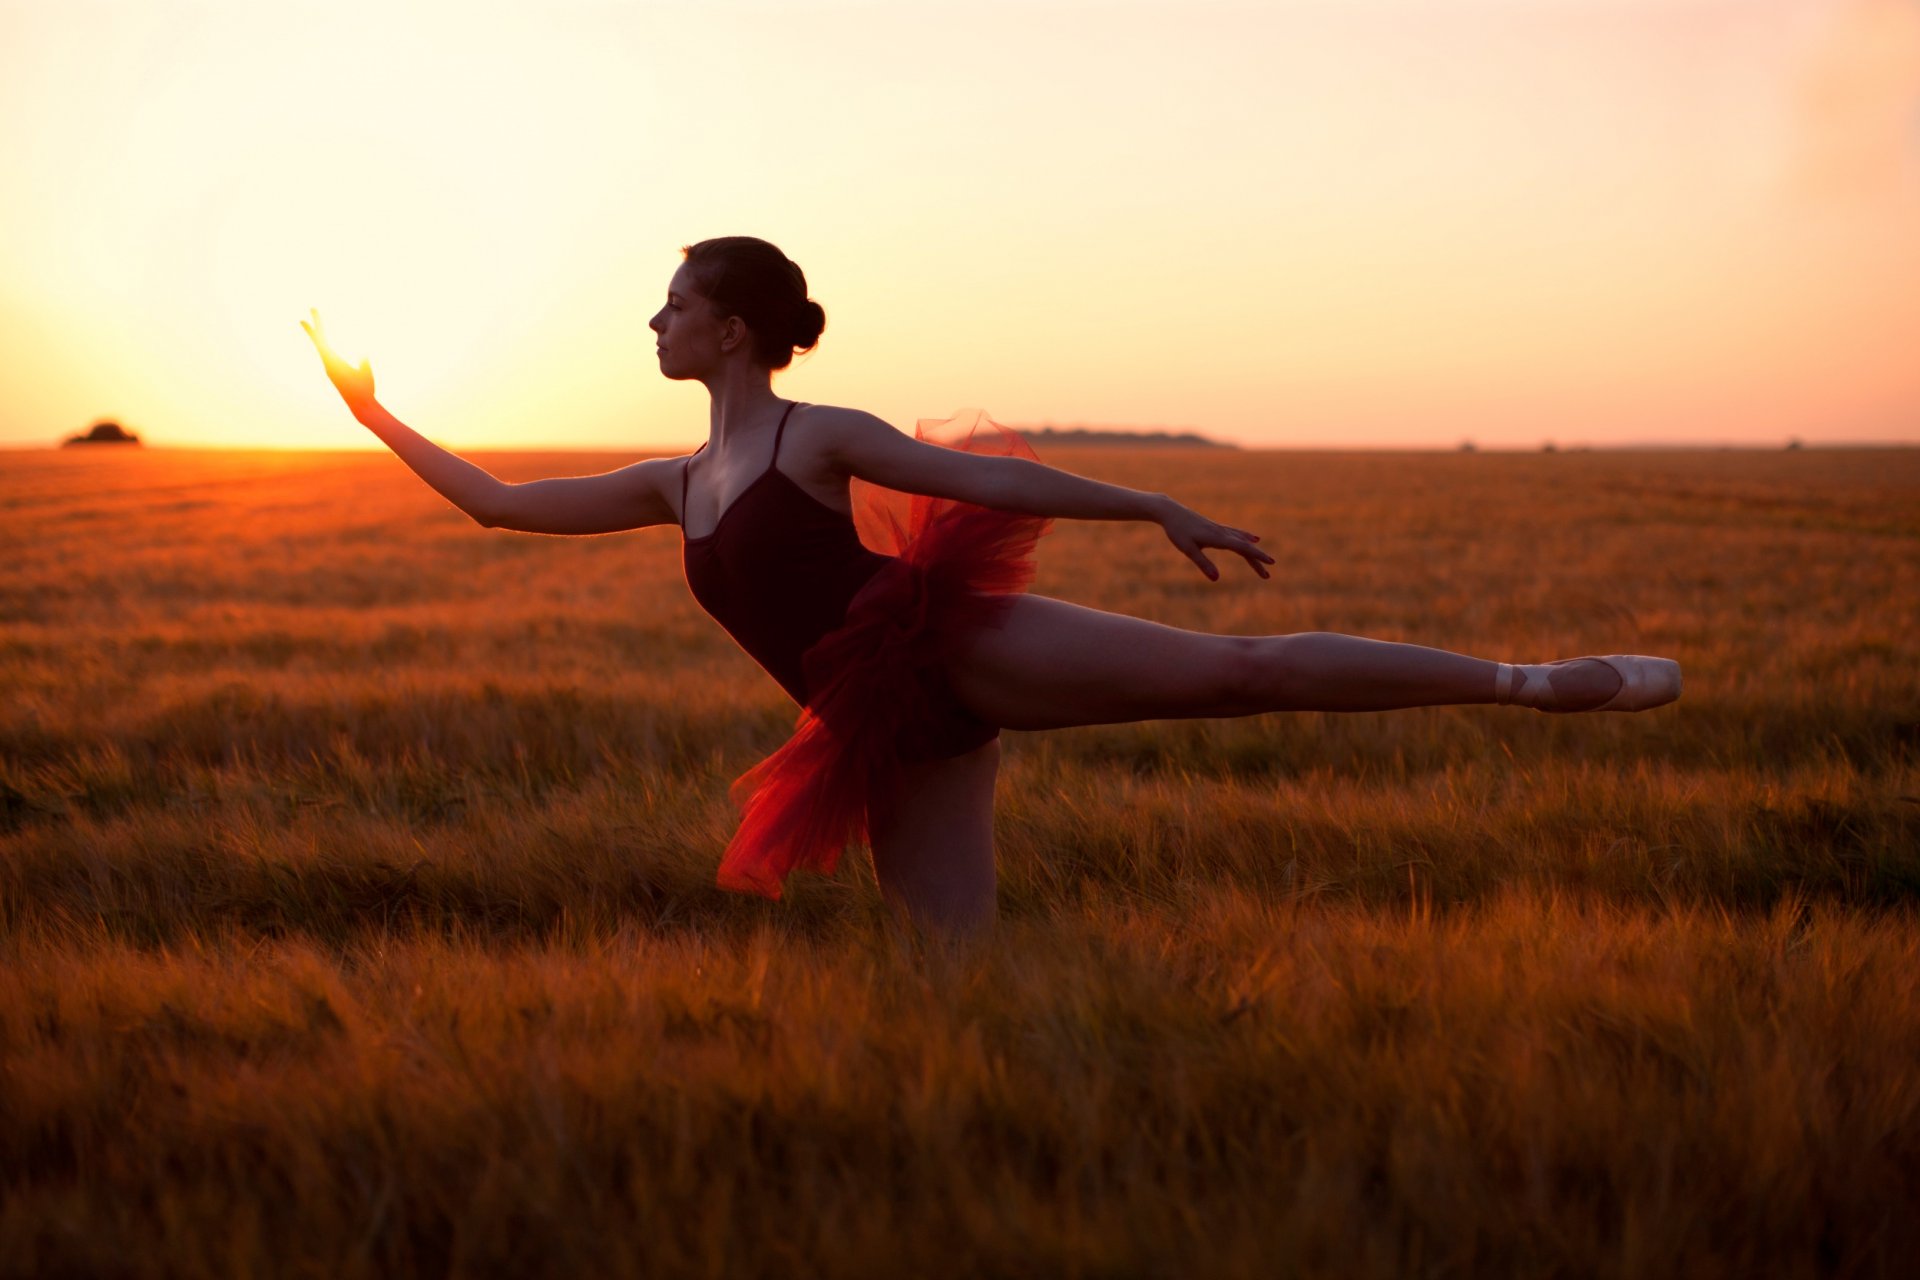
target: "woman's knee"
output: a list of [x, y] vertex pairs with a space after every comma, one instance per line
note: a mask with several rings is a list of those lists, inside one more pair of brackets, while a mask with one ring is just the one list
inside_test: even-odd
[[1283, 650], [1275, 642], [1287, 637], [1222, 636], [1220, 659], [1212, 673], [1212, 686], [1205, 690], [1205, 697], [1228, 714], [1243, 714], [1260, 709], [1273, 696], [1283, 671]]
[[1324, 661], [1322, 641], [1331, 633], [1306, 632], [1280, 635], [1222, 637], [1226, 642], [1220, 669], [1221, 686], [1216, 695], [1233, 710], [1229, 714], [1251, 714], [1293, 708], [1310, 698], [1319, 681]]

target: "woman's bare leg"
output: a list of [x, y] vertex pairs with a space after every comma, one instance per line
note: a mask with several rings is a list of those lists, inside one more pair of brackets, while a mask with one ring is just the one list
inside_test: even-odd
[[997, 739], [959, 758], [902, 764], [896, 788], [872, 798], [869, 809], [869, 841], [882, 897], [915, 924], [951, 935], [970, 935], [984, 930], [994, 920], [996, 882], [993, 840], [993, 803], [1000, 749]]
[[[1034, 730], [1154, 719], [1232, 717], [1288, 710], [1357, 711], [1494, 702], [1498, 663], [1428, 647], [1322, 632], [1250, 637], [1197, 633], [1027, 593], [1015, 599], [1001, 629], [980, 631], [946, 667], [960, 701], [983, 718], [1011, 729]], [[1619, 677], [1602, 663], [1579, 663], [1553, 676], [1554, 691], [1573, 708], [1602, 703], [1619, 688]]]
[[[1017, 597], [1002, 629], [982, 631], [946, 666], [951, 685], [963, 704], [990, 721], [1019, 730], [1156, 719], [1239, 716], [1286, 710], [1356, 711], [1495, 701], [1496, 662], [1420, 646], [1321, 632], [1255, 637], [1200, 634], [1034, 595]], [[886, 901], [916, 924], [953, 936], [975, 933], [991, 924], [995, 911], [993, 800], [1000, 750], [997, 740], [958, 758], [902, 765], [896, 787], [870, 801], [869, 832], [877, 878]], [[1553, 675], [1555, 694], [1571, 702], [1602, 702], [1618, 690], [1618, 677], [1602, 664], [1575, 664]]]

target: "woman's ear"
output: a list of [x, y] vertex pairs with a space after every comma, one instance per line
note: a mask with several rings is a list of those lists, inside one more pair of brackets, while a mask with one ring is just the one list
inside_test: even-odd
[[723, 353], [730, 353], [742, 344], [750, 339], [750, 332], [744, 321], [739, 316], [729, 316], [723, 321], [720, 346]]

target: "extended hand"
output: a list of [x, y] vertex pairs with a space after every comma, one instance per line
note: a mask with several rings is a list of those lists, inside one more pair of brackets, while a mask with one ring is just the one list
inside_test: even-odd
[[356, 368], [345, 363], [332, 349], [326, 341], [317, 310], [313, 308], [311, 325], [303, 321], [301, 325], [317, 348], [327, 375], [357, 420], [368, 407], [377, 405], [369, 360], [365, 360]]
[[1201, 549], [1208, 547], [1220, 548], [1243, 556], [1256, 573], [1263, 579], [1271, 577], [1264, 566], [1275, 562], [1272, 557], [1252, 544], [1258, 541], [1258, 535], [1218, 524], [1170, 499], [1168, 510], [1161, 520], [1165, 532], [1174, 545], [1195, 562], [1210, 579], [1218, 581], [1219, 572]]

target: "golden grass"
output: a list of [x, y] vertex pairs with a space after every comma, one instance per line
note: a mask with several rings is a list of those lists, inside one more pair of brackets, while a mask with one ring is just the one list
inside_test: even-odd
[[[1920, 455], [1910, 451], [1394, 456], [1080, 450], [1047, 460], [1183, 500], [1264, 535], [1281, 571], [1206, 582], [1150, 527], [1066, 523], [1045, 541], [1038, 591], [1185, 626], [1241, 633], [1341, 629], [1522, 661], [1607, 650], [1672, 654], [1687, 668], [1685, 700], [1642, 717], [1548, 717], [1490, 707], [1169, 723], [1007, 736], [999, 815], [1002, 927], [969, 954], [932, 952], [889, 928], [863, 859], [773, 905], [713, 888], [731, 778], [784, 738], [792, 708], [685, 594], [674, 529], [593, 540], [482, 533], [386, 457], [312, 454], [12, 454], [0, 473], [0, 1274], [790, 1273], [1059, 1274], [1890, 1274], [1920, 1250], [1920, 533]], [[624, 458], [486, 458], [512, 478], [600, 469]]]

